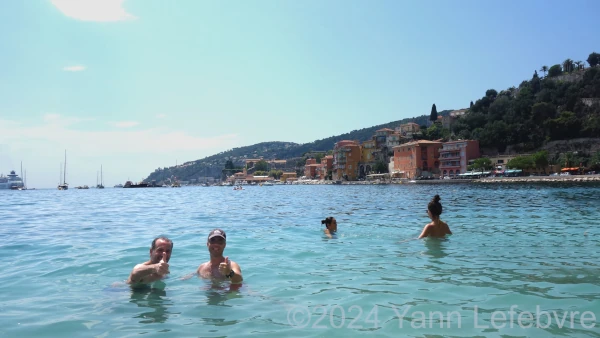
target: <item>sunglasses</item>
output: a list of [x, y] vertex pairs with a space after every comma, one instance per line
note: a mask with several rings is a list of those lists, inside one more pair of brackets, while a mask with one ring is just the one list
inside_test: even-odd
[[212, 244], [224, 244], [226, 242], [225, 239], [224, 239], [220, 237], [214, 237], [210, 239], [209, 238], [209, 243]]

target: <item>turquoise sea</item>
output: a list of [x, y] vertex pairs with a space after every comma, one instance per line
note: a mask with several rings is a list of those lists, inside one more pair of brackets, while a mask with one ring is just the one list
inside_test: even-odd
[[[381, 337], [600, 337], [600, 185], [569, 184], [565, 185], [498, 185], [288, 186], [251, 186], [237, 192], [228, 187], [186, 187], [179, 189], [140, 189], [0, 191], [0, 255], [5, 263], [0, 279], [1, 291], [0, 337], [241, 337], [253, 335], [265, 337], [339, 337], [370, 335]], [[245, 281], [242, 287], [232, 291], [227, 283], [214, 284], [198, 278], [180, 279], [207, 260], [206, 235], [215, 227], [223, 228], [229, 237], [225, 254], [241, 266]], [[169, 278], [147, 289], [133, 291], [123, 284], [134, 265], [147, 260], [152, 239], [164, 234], [174, 241]], [[413, 240], [428, 221], [425, 207], [434, 194], [439, 194], [444, 208], [443, 218], [455, 234], [444, 240]], [[338, 218], [338, 238], [324, 238], [320, 221], [329, 215]]]

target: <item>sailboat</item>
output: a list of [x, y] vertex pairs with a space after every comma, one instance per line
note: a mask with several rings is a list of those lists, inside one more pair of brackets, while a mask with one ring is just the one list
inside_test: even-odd
[[66, 190], [68, 189], [68, 185], [66, 182], [66, 149], [65, 151], [65, 159], [64, 166], [63, 177], [63, 181], [61, 185], [59, 182], [58, 189], [59, 190]]
[[96, 188], [100, 189], [104, 189], [103, 182], [102, 170], [102, 166], [101, 164], [100, 179], [100, 184], [97, 184]]

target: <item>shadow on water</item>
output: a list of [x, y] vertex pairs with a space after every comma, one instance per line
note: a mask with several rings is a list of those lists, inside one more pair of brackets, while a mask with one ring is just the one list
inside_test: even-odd
[[228, 282], [210, 281], [203, 288], [206, 292], [206, 299], [207, 305], [220, 306], [224, 306], [229, 307], [232, 305], [227, 305], [226, 301], [243, 297], [239, 291], [243, 284], [232, 284]]
[[443, 250], [449, 240], [446, 238], [426, 238], [424, 241], [426, 247], [426, 251], [424, 251], [424, 254], [433, 258], [443, 258], [449, 255]]
[[173, 304], [166, 296], [166, 292], [162, 286], [155, 283], [151, 286], [147, 286], [138, 288], [132, 288], [131, 291], [130, 302], [135, 304], [139, 307], [149, 309], [149, 311], [136, 314], [137, 315], [133, 317], [143, 319], [138, 322], [145, 324], [152, 323], [164, 323], [168, 318], [170, 313], [166, 309]]
[[223, 317], [221, 316], [229, 310], [220, 310], [212, 307], [234, 307], [226, 302], [234, 299], [238, 299], [243, 297], [240, 291], [242, 284], [231, 284], [228, 282], [208, 281], [201, 289], [205, 292], [205, 297], [206, 305], [201, 305], [202, 313], [200, 316], [204, 324], [216, 326], [226, 326], [238, 324], [238, 321], [234, 319], [226, 319], [227, 316]]

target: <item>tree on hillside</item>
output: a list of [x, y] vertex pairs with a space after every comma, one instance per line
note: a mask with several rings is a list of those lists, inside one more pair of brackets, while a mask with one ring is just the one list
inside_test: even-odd
[[541, 102], [533, 105], [531, 112], [531, 117], [532, 121], [541, 126], [546, 120], [555, 118], [556, 114], [556, 108], [552, 104], [545, 102]]
[[473, 101], [470, 101], [470, 105], [469, 109], [472, 109], [473, 107]]
[[433, 122], [436, 122], [438, 119], [437, 109], [435, 104], [433, 104], [432, 107], [429, 120]]
[[536, 93], [540, 91], [541, 87], [541, 81], [537, 73], [537, 71], [534, 71], [534, 74], [531, 81], [531, 88], [534, 93]]
[[562, 74], [562, 70], [561, 65], [557, 64], [550, 67], [550, 69], [548, 71], [548, 77], [553, 77], [558, 76]]
[[268, 163], [264, 160], [261, 159], [261, 160], [255, 163], [254, 166], [255, 171], [268, 171]]
[[487, 89], [485, 96], [493, 100], [497, 97], [498, 93], [495, 89], [489, 89], [488, 91]]
[[589, 55], [587, 60], [588, 64], [592, 67], [594, 67], [600, 63], [600, 54], [594, 52]]
[[555, 140], [561, 140], [573, 138], [578, 136], [580, 132], [581, 128], [581, 123], [573, 112], [567, 111], [562, 111], [558, 118], [548, 120], [544, 122], [544, 126], [548, 129], [550, 139]]
[[567, 72], [569, 73], [573, 71], [574, 65], [572, 60], [570, 59], [566, 59], [562, 64], [564, 73], [565, 72]]
[[582, 61], [576, 61], [575, 63], [574, 61], [575, 67], [576, 65], [575, 69], [578, 70], [582, 69], [582, 65], [585, 63]]
[[540, 72], [541, 70], [544, 74], [544, 78], [545, 77], [547, 73], [549, 68], [547, 68], [549, 67], [545, 65], [541, 67]]

